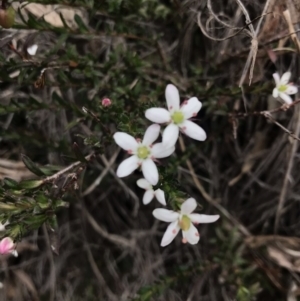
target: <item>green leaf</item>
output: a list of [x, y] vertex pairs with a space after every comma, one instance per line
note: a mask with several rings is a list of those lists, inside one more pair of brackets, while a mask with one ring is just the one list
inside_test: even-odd
[[4, 178], [3, 181], [4, 185], [8, 187], [9, 188], [17, 189], [19, 184], [17, 183], [19, 182], [17, 182], [12, 179], [8, 178]]
[[20, 156], [22, 156], [22, 160], [23, 162], [30, 171], [35, 174], [39, 176], [44, 176], [45, 174], [35, 165], [36, 164], [32, 162], [30, 158], [23, 154]]
[[25, 180], [19, 183], [19, 187], [25, 189], [33, 189], [38, 187], [42, 185], [43, 183], [43, 181], [41, 180]]
[[70, 28], [67, 23], [62, 13], [59, 13], [61, 20], [63, 24], [66, 29], [70, 29]]
[[85, 24], [81, 18], [78, 14], [75, 14], [74, 19], [74, 20], [78, 26], [81, 32], [88, 32], [88, 29]]

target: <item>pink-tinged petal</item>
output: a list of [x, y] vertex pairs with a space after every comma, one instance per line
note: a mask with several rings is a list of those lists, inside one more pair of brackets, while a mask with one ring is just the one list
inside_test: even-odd
[[188, 136], [194, 139], [199, 141], [203, 141], [206, 140], [207, 137], [205, 131], [199, 126], [195, 123], [191, 121], [187, 120], [185, 120], [183, 124], [180, 125], [180, 127], [183, 133]]
[[277, 87], [278, 86], [280, 85], [280, 77], [278, 73], [274, 73], [273, 76], [274, 79]]
[[160, 131], [160, 126], [157, 124], [152, 124], [152, 125], [148, 127], [144, 135], [144, 137], [142, 143], [144, 145], [148, 145], [148, 146], [152, 144], [158, 138]]
[[162, 136], [163, 138], [163, 144], [167, 147], [171, 147], [175, 145], [178, 139], [179, 133], [179, 127], [176, 125], [172, 123], [165, 128], [165, 129]]
[[202, 214], [193, 213], [188, 215], [192, 222], [197, 224], [202, 223], [212, 223], [218, 220], [220, 216], [218, 215], [206, 215]]
[[149, 120], [156, 123], [166, 123], [170, 121], [171, 119], [170, 112], [163, 108], [149, 108], [151, 109], [147, 109], [145, 113], [145, 117]]
[[188, 119], [192, 117], [195, 117], [200, 110], [202, 106], [202, 104], [198, 99], [197, 97], [191, 97], [186, 103], [182, 105], [181, 110], [184, 115], [185, 119]]
[[157, 219], [161, 221], [167, 222], [171, 222], [178, 221], [179, 215], [179, 213], [171, 210], [160, 208], [153, 210], [153, 216]]
[[142, 178], [143, 179], [139, 179], [137, 182], [137, 185], [141, 188], [147, 190], [152, 189], [152, 186], [146, 179]]
[[292, 102], [292, 98], [288, 95], [284, 93], [280, 92], [279, 93], [279, 97], [287, 104], [291, 104]]
[[285, 85], [288, 84], [289, 81], [291, 76], [291, 72], [287, 72], [283, 74], [280, 80], [281, 85]]
[[123, 161], [119, 166], [117, 170], [117, 176], [120, 177], [125, 177], [132, 173], [133, 171], [139, 167], [139, 160], [137, 156], [131, 156]]
[[149, 204], [152, 200], [154, 196], [154, 191], [152, 190], [148, 190], [144, 193], [143, 200], [143, 204], [145, 205]]
[[158, 181], [159, 176], [157, 168], [154, 162], [149, 158], [147, 159], [142, 161], [142, 171], [145, 178], [151, 185], [156, 185]]
[[11, 253], [12, 249], [14, 248], [14, 244], [13, 240], [9, 237], [6, 237], [2, 239], [0, 243], [0, 254], [4, 255], [5, 254]]
[[181, 214], [185, 214], [186, 215], [191, 213], [196, 209], [197, 205], [196, 200], [194, 198], [190, 198], [188, 199], [184, 202], [182, 203], [181, 208]]
[[165, 194], [163, 190], [159, 189], [157, 189], [154, 193], [156, 198], [162, 205], [166, 206]]
[[284, 92], [287, 93], [288, 95], [292, 95], [297, 93], [298, 91], [298, 87], [295, 86], [291, 84], [289, 86], [288, 84], [287, 90]]
[[190, 244], [194, 245], [198, 243], [200, 239], [200, 236], [198, 231], [196, 227], [192, 224], [191, 224], [189, 229], [186, 231], [182, 231], [183, 239], [184, 242], [188, 242]]
[[155, 158], [164, 158], [170, 156], [175, 150], [175, 146], [169, 147], [168, 147], [163, 143], [158, 143], [154, 145], [153, 146], [151, 149], [151, 155]]
[[165, 91], [165, 95], [167, 103], [168, 109], [171, 113], [172, 112], [176, 110], [179, 110], [180, 104], [180, 98], [178, 89], [173, 85], [172, 84], [168, 84]]
[[275, 99], [276, 98], [279, 96], [279, 92], [277, 88], [274, 88], [273, 91], [272, 95]]
[[161, 246], [164, 247], [171, 243], [174, 239], [178, 233], [180, 229], [179, 224], [178, 226], [178, 221], [174, 221], [168, 226], [166, 231], [163, 237], [161, 242]]
[[113, 136], [114, 139], [117, 145], [118, 145], [125, 150], [130, 151], [134, 151], [137, 149], [138, 145], [138, 143], [135, 138], [128, 134], [123, 132], [116, 132]]

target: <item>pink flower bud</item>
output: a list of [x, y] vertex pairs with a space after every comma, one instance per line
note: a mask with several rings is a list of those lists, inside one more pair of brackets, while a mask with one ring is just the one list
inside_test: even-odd
[[109, 107], [111, 104], [111, 100], [109, 98], [106, 98], [102, 99], [102, 106], [107, 107]]
[[4, 237], [0, 242], [0, 254], [3, 255], [11, 253], [12, 254], [15, 256], [17, 256], [17, 253], [15, 249], [15, 245], [13, 241], [10, 237]]

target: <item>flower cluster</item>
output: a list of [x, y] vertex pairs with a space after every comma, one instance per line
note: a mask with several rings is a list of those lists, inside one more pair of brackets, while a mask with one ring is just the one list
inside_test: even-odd
[[[164, 158], [173, 154], [180, 132], [196, 140], [201, 141], [206, 140], [206, 133], [202, 128], [190, 120], [192, 117], [196, 117], [202, 106], [201, 102], [195, 96], [185, 101], [180, 105], [180, 98], [178, 90], [174, 85], [170, 84], [166, 86], [165, 95], [168, 109], [160, 108], [151, 108], [145, 111], [145, 117], [154, 123], [147, 128], [142, 140], [136, 139], [127, 133], [121, 132], [116, 132], [113, 137], [116, 143], [122, 148], [127, 151], [130, 157], [124, 160], [119, 166], [117, 170], [118, 177], [125, 177], [129, 175], [136, 169], [141, 168], [144, 178], [138, 180], [136, 185], [146, 190], [143, 197], [143, 203], [146, 205], [150, 203], [154, 197], [163, 205], [167, 205], [164, 191], [160, 188], [154, 189], [153, 186], [157, 185], [159, 181], [159, 174], [156, 164], [160, 158]], [[153, 211], [154, 217], [162, 221], [170, 222], [161, 242], [161, 246], [165, 246], [172, 242], [181, 228], [183, 236], [183, 243], [195, 244], [199, 241], [200, 236], [194, 224], [215, 222], [219, 217], [219, 215], [204, 215], [193, 213], [197, 206], [195, 199], [190, 198], [184, 202], [173, 200], [180, 206], [180, 212], [160, 208]], [[167, 124], [162, 134], [162, 142], [156, 142], [159, 136], [161, 129], [160, 124]]]

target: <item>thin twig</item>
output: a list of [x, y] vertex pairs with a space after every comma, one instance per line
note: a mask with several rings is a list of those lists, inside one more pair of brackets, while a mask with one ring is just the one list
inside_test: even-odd
[[264, 116], [269, 120], [273, 122], [273, 123], [279, 127], [286, 133], [296, 140], [300, 141], [300, 138], [297, 136], [300, 134], [297, 132], [298, 134], [295, 134], [291, 131], [286, 128], [274, 119], [268, 111], [266, 111], [263, 113], [263, 117]]
[[121, 248], [126, 248], [131, 249], [135, 247], [135, 240], [131, 239], [131, 240], [123, 238], [122, 236], [117, 235], [108, 233], [107, 231], [102, 228], [87, 210], [86, 208], [82, 207], [83, 212], [87, 219], [87, 220], [94, 230], [104, 238]]
[[300, 99], [299, 99], [289, 104], [290, 105], [285, 104], [278, 108], [268, 111], [260, 111], [248, 112], [230, 113], [229, 115], [229, 119], [233, 126], [233, 129], [234, 137], [236, 137], [236, 130], [237, 130], [236, 126], [237, 124], [236, 119], [239, 118], [245, 118], [251, 116], [262, 116], [269, 120], [279, 127], [286, 133], [292, 137], [294, 139], [300, 141], [299, 135], [292, 132], [285, 127], [274, 119], [271, 114], [273, 114], [281, 111], [285, 111], [296, 105], [300, 103]]
[[111, 167], [114, 163], [119, 153], [120, 149], [120, 147], [113, 155], [109, 161], [108, 164], [102, 172], [95, 180], [82, 194], [82, 196], [85, 196], [89, 194], [100, 184], [102, 180], [106, 175], [109, 171]]
[[[289, 157], [288, 166], [285, 175], [280, 195], [277, 209], [276, 213], [275, 222], [274, 232], [277, 233], [281, 213], [285, 202], [287, 191], [288, 185], [290, 181], [292, 169], [294, 164], [294, 161], [298, 146], [298, 140], [300, 140], [300, 139], [296, 139], [296, 142], [295, 139], [292, 143], [292, 147], [291, 152]], [[296, 124], [295, 135], [299, 136], [300, 132], [300, 117], [299, 112], [299, 108], [296, 112], [295, 110], [295, 115], [297, 119]]]
[[286, 111], [296, 105], [300, 103], [300, 99], [298, 99], [296, 100], [290, 104], [289, 105], [285, 104], [279, 107], [272, 110], [267, 111], [263, 111], [245, 112], [231, 113], [230, 112], [229, 117], [234, 118], [245, 118], [251, 116], [261, 116], [265, 114], [267, 112], [270, 114], [278, 113], [279, 112]]
[[[84, 164], [83, 162], [79, 161], [73, 163], [72, 164], [56, 173], [54, 175], [50, 176], [47, 177], [42, 180], [43, 184], [55, 181], [56, 180], [62, 175], [70, 171], [76, 167], [77, 167], [82, 164]], [[89, 161], [94, 157], [94, 153], [92, 153], [85, 157], [86, 160]]]
[[[135, 202], [135, 205], [133, 211], [133, 216], [137, 216], [138, 210], [140, 205], [140, 201], [136, 194], [116, 175], [115, 171], [111, 168], [109, 168], [109, 172], [113, 175], [115, 179], [120, 185], [132, 198]], [[100, 157], [103, 162], [106, 165], [104, 166], [109, 166], [109, 163], [107, 159], [104, 155], [101, 155]]]
[[47, 247], [47, 256], [49, 260], [50, 270], [50, 276], [49, 274], [50, 280], [50, 292], [49, 301], [53, 301], [55, 300], [56, 284], [56, 270], [54, 258], [53, 253], [51, 246], [50, 238], [48, 233], [47, 228], [45, 224], [44, 223], [42, 227], [45, 240]]

